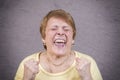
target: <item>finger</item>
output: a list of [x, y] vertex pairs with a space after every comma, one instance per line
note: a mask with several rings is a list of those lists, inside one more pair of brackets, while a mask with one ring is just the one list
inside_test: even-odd
[[33, 71], [34, 73], [38, 73], [39, 71], [39, 67], [37, 65], [33, 67]]
[[80, 70], [81, 69], [86, 66], [89, 66], [90, 65], [90, 61], [84, 58], [78, 58], [77, 56], [76, 60], [76, 64], [77, 68], [79, 66]]
[[79, 61], [81, 59], [78, 57], [76, 57], [76, 61]]
[[83, 58], [76, 57], [76, 62], [81, 63], [83, 60]]
[[38, 65], [39, 63], [40, 62], [34, 59], [30, 59], [29, 61], [28, 59], [28, 62], [33, 64]]
[[81, 58], [77, 57], [76, 60], [76, 62], [83, 63], [89, 63], [90, 61], [85, 58]]
[[37, 66], [40, 62], [38, 61], [36, 61]]

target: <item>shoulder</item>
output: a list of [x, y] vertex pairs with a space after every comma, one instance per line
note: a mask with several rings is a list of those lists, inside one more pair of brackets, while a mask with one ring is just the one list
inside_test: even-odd
[[22, 63], [28, 60], [33, 59], [37, 61], [39, 60], [39, 56], [40, 52], [35, 52], [37, 53], [32, 53], [32, 54], [24, 58], [21, 63]]
[[74, 51], [76, 56], [76, 57], [83, 58], [84, 58], [92, 62], [95, 62], [95, 60], [89, 55], [76, 51]]

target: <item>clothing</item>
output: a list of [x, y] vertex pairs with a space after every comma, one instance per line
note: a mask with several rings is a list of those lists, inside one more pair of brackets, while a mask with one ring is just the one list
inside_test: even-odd
[[[74, 61], [74, 62], [68, 69], [63, 72], [57, 73], [50, 73], [43, 69], [43, 68], [39, 63], [39, 70], [40, 70], [38, 74], [36, 75], [35, 80], [49, 80], [47, 79], [52, 80], [82, 80], [79, 75], [78, 72], [75, 67], [76, 61]], [[85, 54], [79, 53], [81, 52], [74, 51], [76, 56], [77, 57], [81, 58], [85, 58], [91, 62], [91, 72], [93, 80], [103, 80], [99, 70], [96, 63], [94, 59], [89, 56]], [[15, 77], [15, 80], [23, 80], [22, 77], [23, 79], [24, 67], [24, 62], [32, 58], [33, 59], [37, 60], [38, 62], [39, 58], [39, 54], [41, 53], [37, 53], [33, 54], [25, 58], [20, 64]]]

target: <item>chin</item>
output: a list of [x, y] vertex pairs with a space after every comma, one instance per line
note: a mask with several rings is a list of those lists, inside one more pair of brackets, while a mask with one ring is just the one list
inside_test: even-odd
[[61, 56], [66, 55], [66, 51], [64, 50], [59, 50], [61, 49], [58, 50], [54, 49], [54, 53], [59, 56]]
[[58, 56], [63, 56], [67, 54], [67, 50], [68, 50], [66, 45], [62, 46], [59, 46], [53, 45], [52, 48], [51, 48], [53, 53]]

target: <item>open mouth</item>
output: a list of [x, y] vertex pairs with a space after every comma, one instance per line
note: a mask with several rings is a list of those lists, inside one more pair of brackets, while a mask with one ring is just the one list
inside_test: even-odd
[[58, 39], [54, 40], [54, 42], [55, 46], [60, 47], [64, 47], [66, 44], [66, 40], [62, 39]]

